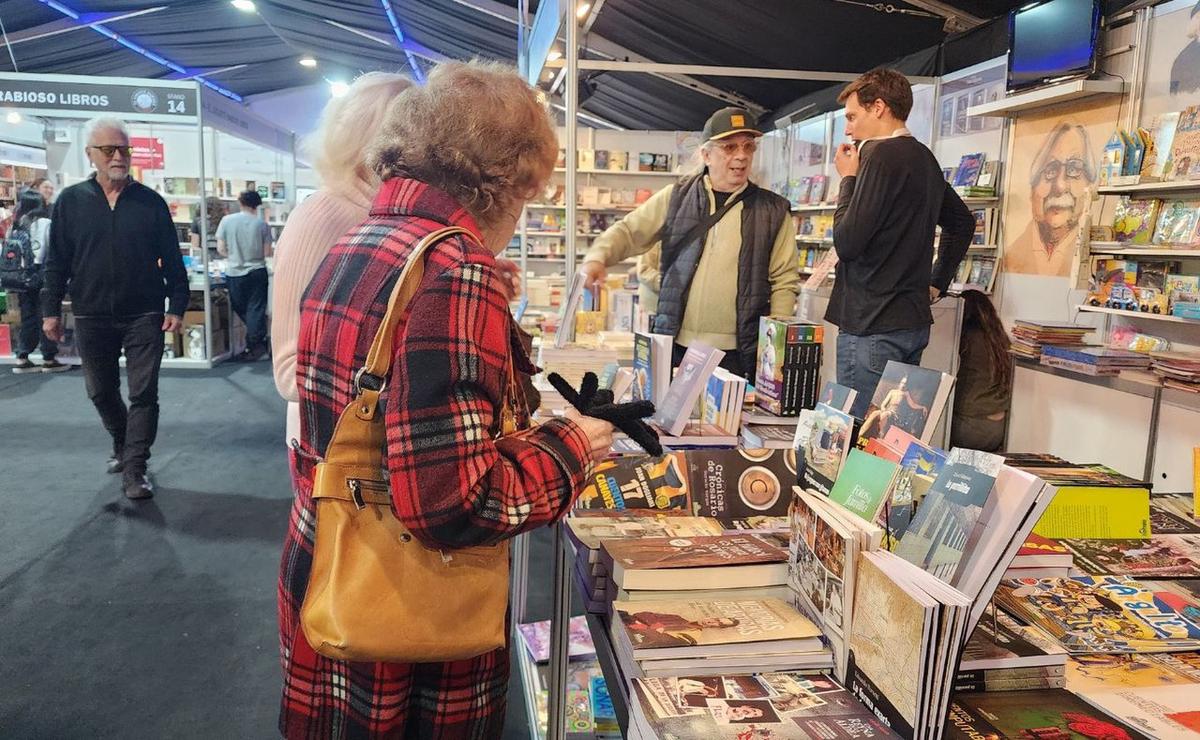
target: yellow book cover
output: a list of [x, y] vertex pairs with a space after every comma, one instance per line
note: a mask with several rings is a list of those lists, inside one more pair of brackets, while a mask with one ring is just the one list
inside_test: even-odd
[[1053, 500], [1035, 528], [1033, 533], [1052, 539], [1145, 539], [1151, 537], [1149, 497], [1149, 489], [1079, 486], [1063, 486], [1058, 488]]
[[1200, 446], [1193, 448], [1193, 504], [1194, 510], [1192, 515], [1196, 518], [1200, 518]]

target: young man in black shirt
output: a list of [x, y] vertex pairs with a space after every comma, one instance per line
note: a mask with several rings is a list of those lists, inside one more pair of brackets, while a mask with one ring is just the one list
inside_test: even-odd
[[[64, 189], [54, 207], [42, 294], [44, 334], [55, 340], [62, 339], [61, 303], [69, 291], [75, 316], [75, 338], [88, 393], [113, 441], [113, 454], [108, 463], [109, 473], [124, 472], [124, 493], [130, 499], [150, 498], [154, 490], [145, 472], [158, 425], [158, 381], [163, 349], [163, 333], [179, 331], [189, 299], [189, 285], [176, 231], [167, 204], [160, 195], [129, 177], [130, 141], [123, 123], [114, 119], [96, 119], [87, 125], [86, 154], [96, 171], [92, 178]], [[130, 402], [127, 408], [120, 391], [119, 357], [125, 355]]]
[[[845, 105], [847, 135], [855, 142], [839, 145], [834, 164], [842, 178], [834, 223], [834, 242], [839, 260], [826, 320], [838, 326], [837, 351], [838, 382], [859, 391], [852, 413], [863, 418], [888, 359], [918, 365], [929, 340], [932, 317], [930, 305], [944, 295], [974, 234], [974, 217], [945, 180], [933, 153], [913, 137], [904, 124], [913, 105], [910, 82], [898, 71], [880, 68], [867, 73], [845, 88], [838, 100]], [[936, 265], [933, 246], [935, 225], [942, 228]]]

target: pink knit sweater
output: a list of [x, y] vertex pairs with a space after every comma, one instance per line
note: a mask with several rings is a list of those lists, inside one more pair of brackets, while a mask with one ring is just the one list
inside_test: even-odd
[[274, 378], [278, 392], [288, 403], [286, 441], [299, 437], [299, 409], [296, 379], [296, 358], [302, 296], [322, 260], [345, 233], [366, 219], [376, 186], [360, 181], [353, 189], [334, 191], [323, 188], [303, 201], [291, 214], [276, 244], [275, 256], [271, 334]]

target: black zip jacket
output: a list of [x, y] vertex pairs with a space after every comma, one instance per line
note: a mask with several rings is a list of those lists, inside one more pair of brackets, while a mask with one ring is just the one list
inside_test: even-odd
[[54, 205], [41, 296], [43, 317], [60, 317], [62, 300], [69, 291], [74, 315], [85, 317], [125, 317], [164, 312], [164, 299], [170, 299], [166, 312], [181, 317], [189, 302], [189, 285], [176, 231], [167, 204], [159, 194], [132, 179], [121, 192], [113, 209], [94, 176], [87, 180], [64, 189]]

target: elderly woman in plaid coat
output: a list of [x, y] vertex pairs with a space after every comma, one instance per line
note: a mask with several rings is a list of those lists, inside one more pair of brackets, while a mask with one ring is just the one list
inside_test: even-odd
[[[423, 236], [446, 226], [465, 226], [477, 240], [453, 235], [429, 251], [424, 276], [398, 331], [385, 400], [387, 459], [394, 513], [428, 547], [453, 548], [495, 543], [557, 520], [568, 511], [591, 463], [607, 453], [613, 435], [609, 423], [586, 417], [556, 419], [519, 434], [496, 439], [510, 365], [526, 373], [534, 370], [520, 343], [494, 258], [510, 241], [523, 206], [549, 180], [558, 152], [552, 123], [533, 90], [508, 68], [484, 63], [446, 63], [432, 73], [426, 85], [405, 90], [396, 99], [367, 159], [383, 181], [367, 220], [344, 236], [321, 265], [303, 299], [297, 370], [301, 417], [295, 499], [281, 567], [279, 605], [284, 686], [279, 730], [288, 738], [499, 738], [502, 732], [510, 660], [507, 648], [456, 662], [412, 664], [354, 663], [322, 657], [306, 642], [299, 617], [311, 570], [315, 517], [311, 489], [313, 467], [326, 448], [340, 413], [352, 397], [352, 373], [362, 365], [408, 255]], [[429, 620], [453, 620], [455, 615], [434, 613]]]

